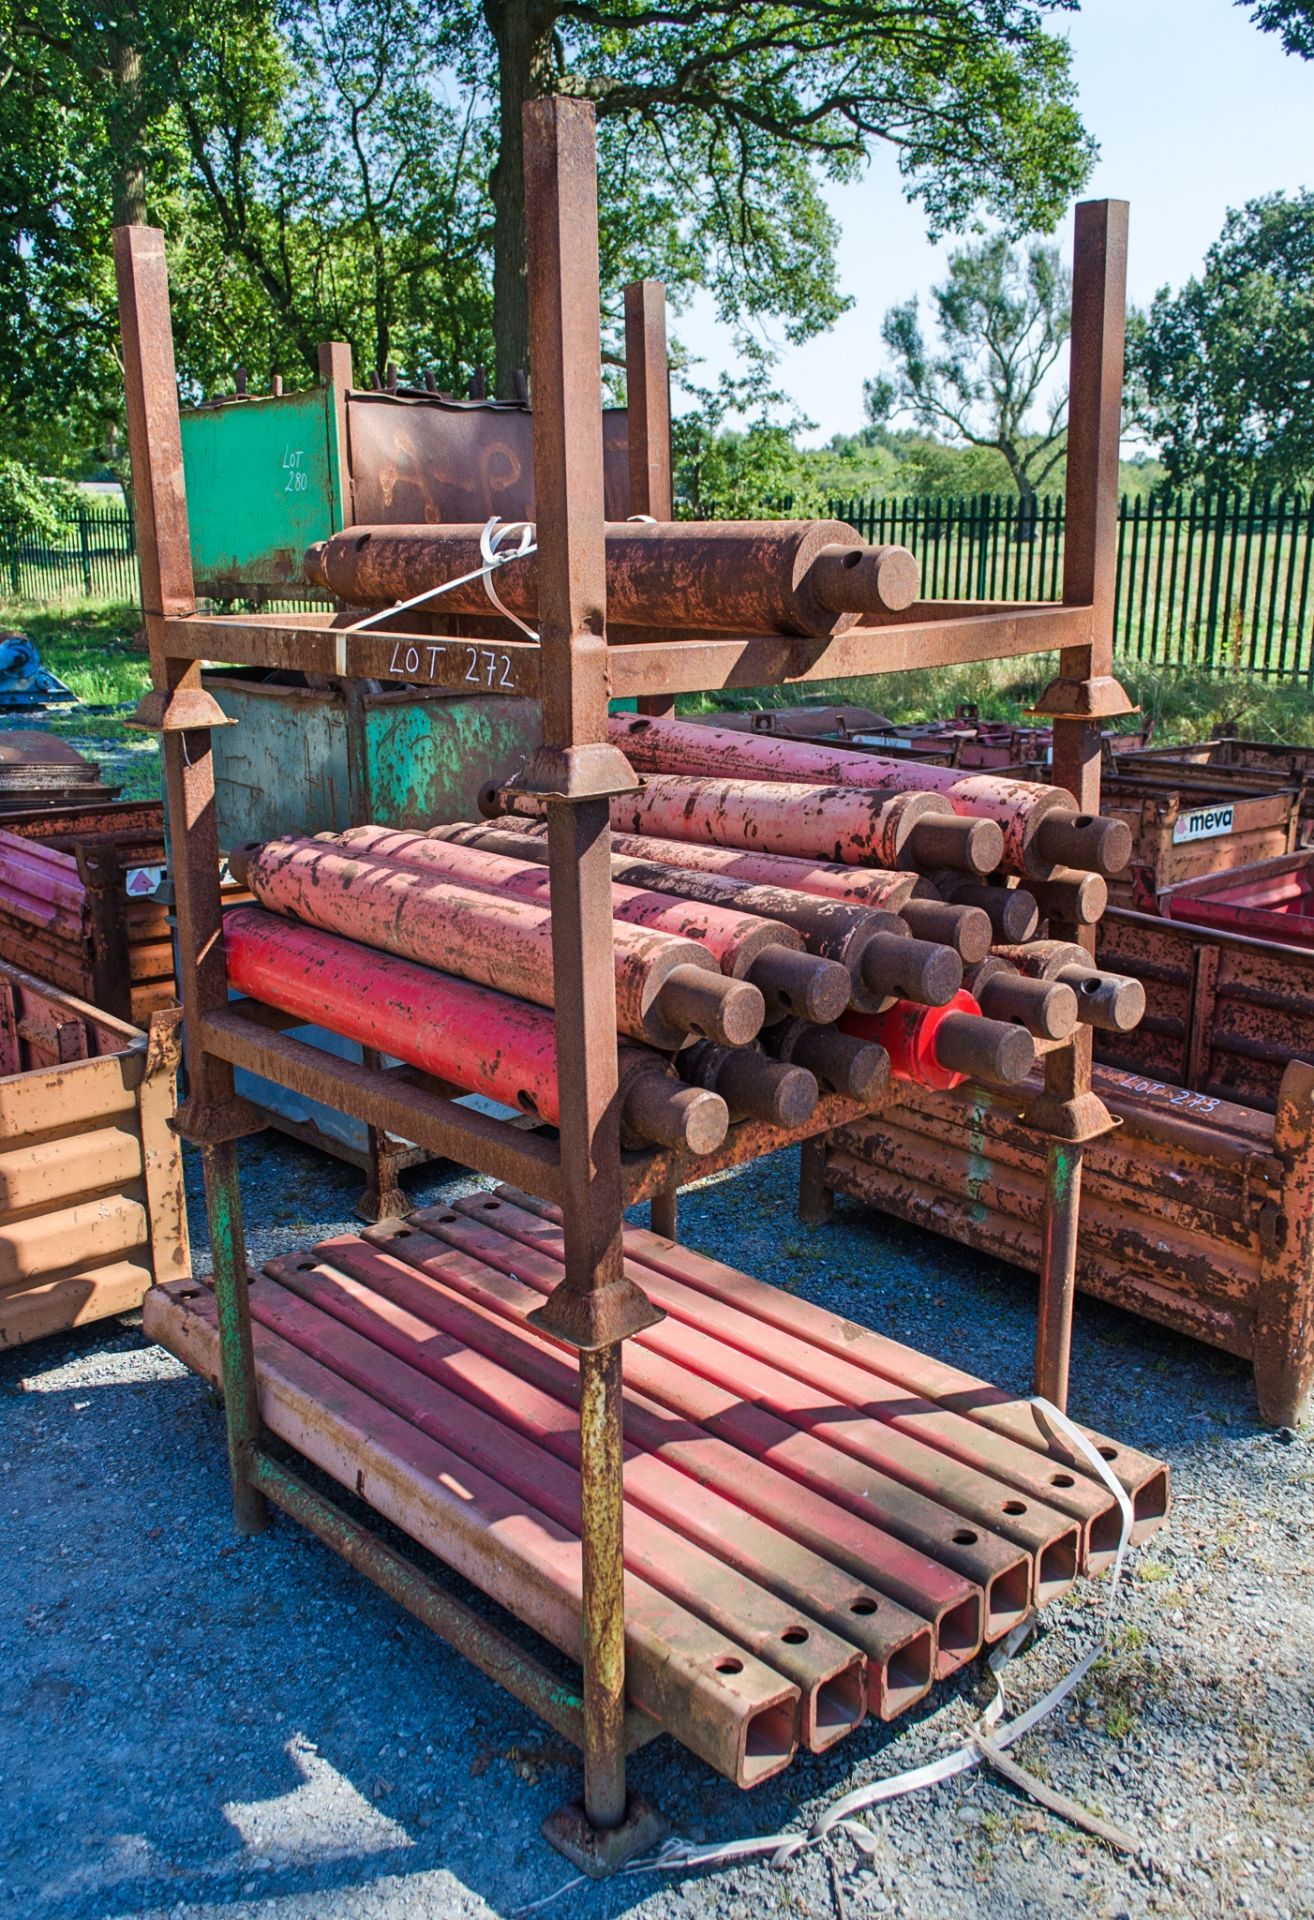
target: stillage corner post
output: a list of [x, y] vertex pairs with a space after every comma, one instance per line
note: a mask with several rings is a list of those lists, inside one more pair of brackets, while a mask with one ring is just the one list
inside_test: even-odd
[[205, 1014], [226, 1004], [212, 730], [229, 722], [201, 683], [201, 663], [170, 655], [166, 623], [196, 613], [184, 479], [180, 419], [163, 233], [144, 225], [116, 227], [113, 242], [124, 358], [124, 376], [144, 619], [154, 683], [130, 724], [161, 733], [170, 864], [176, 904], [179, 987], [185, 1015], [188, 1096], [178, 1116], [178, 1131], [201, 1149], [209, 1221], [235, 1519], [240, 1532], [255, 1533], [267, 1524], [267, 1503], [251, 1479], [259, 1416], [247, 1283], [246, 1255], [235, 1140], [263, 1124], [253, 1108], [234, 1094], [232, 1068], [206, 1051], [200, 1034]]
[[[1059, 673], [1037, 704], [1053, 725], [1053, 782], [1071, 793], [1082, 812], [1099, 812], [1103, 720], [1132, 709], [1113, 673], [1117, 576], [1118, 480], [1124, 361], [1128, 204], [1111, 199], [1077, 206], [1074, 242], [1063, 589], [1064, 605], [1091, 609], [1089, 639], [1060, 653]], [[1046, 1056], [1044, 1093], [1028, 1109], [1028, 1122], [1046, 1137], [1046, 1179], [1035, 1369], [1035, 1391], [1066, 1410], [1085, 1143], [1110, 1129], [1113, 1120], [1092, 1088], [1092, 1033], [1083, 1025], [1068, 1043]], [[1094, 929], [1054, 921], [1051, 934], [1094, 950]]]
[[662, 1317], [624, 1271], [610, 843], [610, 796], [638, 785], [629, 763], [607, 739], [608, 694], [599, 278], [594, 108], [580, 99], [543, 98], [524, 107], [525, 157], [543, 746], [532, 755], [516, 783], [547, 798], [566, 1277], [532, 1319], [578, 1350], [580, 1373], [580, 1481], [583, 1596], [584, 1796], [547, 1820], [544, 1835], [586, 1873], [601, 1878], [650, 1845], [662, 1829], [654, 1811], [626, 1788], [621, 1342]]
[[[658, 281], [639, 281], [624, 288], [625, 349], [630, 503], [631, 514], [667, 521], [673, 518], [673, 494], [665, 287]], [[677, 1186], [673, 1183], [650, 1201], [651, 1230], [673, 1241], [679, 1236]], [[640, 695], [636, 703], [639, 713], [663, 718], [675, 715], [675, 700], [671, 694]]]

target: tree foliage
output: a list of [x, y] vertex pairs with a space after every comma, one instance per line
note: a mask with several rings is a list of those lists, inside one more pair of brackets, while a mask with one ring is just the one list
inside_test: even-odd
[[67, 512], [74, 497], [74, 490], [65, 483], [41, 478], [22, 462], [8, 457], [0, 457], [0, 522], [21, 538], [28, 537], [53, 539], [61, 533]]
[[1254, 23], [1263, 31], [1280, 34], [1285, 52], [1307, 59], [1314, 59], [1314, 0], [1236, 0], [1236, 4], [1247, 7]]
[[917, 298], [887, 311], [881, 333], [894, 362], [894, 378], [879, 376], [864, 383], [864, 398], [869, 417], [876, 425], [901, 412], [932, 433], [945, 431], [972, 448], [997, 450], [1024, 501], [1031, 502], [1063, 458], [1066, 387], [1051, 390], [1051, 377], [1070, 333], [1071, 280], [1056, 248], [1036, 242], [1018, 251], [1000, 234], [950, 255], [947, 280], [931, 292], [940, 351], [929, 348], [922, 332]]
[[813, 424], [794, 411], [786, 395], [770, 387], [768, 366], [761, 361], [739, 376], [722, 375], [714, 389], [691, 388], [694, 405], [672, 422], [673, 485], [677, 517], [693, 519], [753, 519], [787, 512], [800, 516], [824, 510], [821, 491], [811, 480], [794, 438]]
[[666, 278], [676, 307], [701, 287], [736, 327], [774, 322], [796, 341], [827, 327], [845, 305], [835, 280], [836, 229], [822, 196], [826, 180], [854, 178], [878, 148], [896, 153], [906, 189], [938, 234], [988, 213], [1022, 227], [1049, 224], [1085, 178], [1093, 151], [1075, 110], [1067, 44], [1046, 26], [1077, 0], [807, 0], [795, 5], [696, 0], [120, 0], [0, 0], [8, 70], [0, 78], [0, 414], [34, 459], [53, 460], [112, 437], [119, 409], [108, 229], [112, 218], [160, 223], [169, 239], [180, 372], [191, 394], [230, 384], [235, 364], [300, 383], [312, 378], [318, 340], [347, 338], [361, 378], [395, 360], [409, 378], [431, 366], [441, 387], [461, 385], [479, 363], [494, 364], [501, 391], [528, 359], [519, 109], [528, 98], [558, 90], [593, 99], [599, 118], [603, 315], [613, 352], [619, 343], [621, 286], [636, 275]]
[[833, 269], [833, 231], [820, 196], [821, 180], [852, 178], [877, 144], [895, 150], [908, 193], [924, 206], [933, 235], [960, 226], [985, 209], [1016, 231], [1049, 227], [1088, 172], [1093, 150], [1075, 111], [1067, 43], [1044, 30], [1046, 14], [1073, 9], [1076, 0], [925, 0], [911, 6], [884, 0], [808, 0], [792, 5], [716, 0], [487, 0], [470, 10], [471, 85], [488, 54], [476, 20], [485, 19], [494, 47], [500, 129], [493, 181], [499, 381], [507, 379], [506, 353], [524, 359], [528, 342], [522, 261], [517, 249], [523, 222], [519, 127], [522, 101], [555, 90], [591, 98], [597, 106], [607, 159], [604, 208], [616, 186], [615, 158], [624, 149], [645, 185], [647, 242], [662, 254], [672, 241], [727, 318], [781, 314], [797, 339], [829, 323], [839, 309]]
[[1176, 294], [1161, 290], [1146, 313], [1133, 316], [1128, 334], [1133, 415], [1150, 440], [1159, 446], [1172, 482], [1279, 488], [1295, 486], [1314, 478], [1314, 191], [1260, 197], [1229, 213], [1222, 234], [1207, 253], [1203, 272]]

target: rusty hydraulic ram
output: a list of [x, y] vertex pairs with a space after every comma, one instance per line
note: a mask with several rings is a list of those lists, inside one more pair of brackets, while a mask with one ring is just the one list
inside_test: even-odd
[[707, 1088], [724, 1098], [732, 1120], [746, 1118], [787, 1129], [801, 1127], [810, 1119], [820, 1094], [816, 1077], [801, 1065], [782, 1062], [751, 1049], [731, 1049], [700, 1041], [675, 1057], [679, 1076], [689, 1085]]
[[947, 902], [976, 908], [985, 914], [992, 928], [996, 941], [1015, 943], [1030, 940], [1037, 931], [1040, 915], [1037, 901], [1033, 890], [975, 881], [966, 876], [945, 870], [931, 876], [931, 883]]
[[[832, 861], [815, 861], [652, 835], [612, 833], [612, 853], [718, 875], [740, 881], [777, 886], [875, 908], [901, 912], [905, 904], [916, 897], [934, 898], [936, 890], [913, 873], [865, 866], [856, 868]], [[519, 824], [527, 835], [541, 836], [541, 825], [526, 820]]]
[[[556, 1037], [552, 1015], [533, 1005], [312, 928], [300, 926], [256, 908], [240, 908], [224, 917], [224, 943], [230, 984], [251, 998], [394, 1056], [427, 1074], [557, 1124], [559, 1119]], [[725, 1103], [713, 1092], [681, 1085], [664, 1060], [644, 1048], [619, 1048], [622, 1126], [629, 1145], [662, 1144], [681, 1152], [708, 1153], [721, 1144], [729, 1122]]]
[[988, 1018], [1019, 1025], [1038, 1038], [1054, 1041], [1068, 1039], [1078, 1023], [1078, 1000], [1073, 988], [1062, 980], [1030, 978], [1000, 955], [992, 954], [965, 971], [964, 984]]
[[[554, 955], [549, 908], [450, 885], [428, 884], [422, 875], [346, 857], [332, 845], [291, 839], [238, 850], [230, 862], [263, 906], [324, 929], [542, 1006], [554, 1007]], [[698, 943], [656, 931], [612, 922], [618, 1028], [629, 1037], [672, 1050], [698, 1035], [726, 1044], [747, 1044], [760, 1028], [765, 1011], [761, 994], [749, 983], [722, 977], [711, 954]]]
[[[996, 823], [1004, 838], [999, 864], [1011, 872], [1045, 880], [1059, 867], [1095, 871], [1106, 876], [1121, 871], [1131, 856], [1130, 830], [1122, 820], [1080, 812], [1062, 789], [990, 774], [962, 775], [954, 768], [936, 767], [762, 734], [751, 734], [670, 720], [623, 714], [610, 718], [610, 734], [638, 772], [698, 776], [702, 778], [838, 785], [885, 793], [934, 793], [945, 797], [956, 814]], [[961, 868], [960, 859], [929, 863]]]
[[[906, 547], [871, 547], [846, 523], [781, 521], [706, 523], [610, 522], [605, 529], [608, 626], [829, 637], [885, 612], [901, 612], [917, 598], [918, 565]], [[356, 607], [382, 607], [408, 601], [453, 581], [433, 604], [459, 614], [488, 615], [495, 610], [480, 572], [486, 565], [480, 525], [383, 526], [351, 528], [309, 548], [304, 563], [307, 579]], [[496, 591], [503, 605], [522, 620], [538, 617], [539, 573], [536, 553], [530, 552], [496, 569]]]
[[[624, 888], [643, 889], [656, 899], [674, 898], [723, 912], [742, 912], [793, 928], [811, 954], [843, 966], [851, 978], [853, 1004], [873, 1011], [894, 998], [906, 998], [926, 1004], [944, 1004], [962, 983], [962, 960], [953, 946], [914, 938], [902, 916], [782, 887], [758, 885], [613, 853], [612, 873]], [[504, 857], [507, 864], [518, 861], [538, 843], [524, 837], [491, 829], [450, 829], [485, 852], [485, 858]]]
[[946, 1007], [929, 1008], [902, 1001], [877, 1015], [849, 1013], [841, 1025], [848, 1034], [877, 1043], [889, 1053], [892, 1074], [917, 1085], [948, 1090], [970, 1078], [996, 1085], [1016, 1085], [1025, 1080], [1035, 1063], [1035, 1050], [1030, 1035], [1021, 1027], [985, 1018], [971, 994], [961, 990]]
[[1034, 981], [1056, 981], [1070, 986], [1076, 996], [1080, 1022], [1110, 1032], [1126, 1033], [1141, 1021], [1146, 1008], [1146, 991], [1139, 980], [1092, 967], [1086, 951], [1074, 943], [1046, 940], [1015, 946], [1000, 946], [995, 953]]
[[[782, 854], [794, 858], [888, 867], [950, 866], [981, 876], [998, 866], [1004, 838], [992, 820], [958, 818], [948, 800], [928, 792], [871, 794], [856, 789], [662, 774], [649, 777], [641, 791], [612, 799], [611, 827], [628, 835], [652, 832], [672, 838]], [[482, 791], [480, 807], [490, 818], [505, 813], [538, 819], [544, 811], [538, 797], [513, 787]]]
[[[774, 1018], [791, 1012], [810, 1020], [831, 1021], [848, 1005], [849, 978], [838, 962], [806, 953], [802, 934], [774, 919], [765, 919], [758, 913], [683, 901], [642, 885], [612, 885], [612, 909], [617, 921], [656, 929], [697, 943], [710, 953], [724, 974], [757, 987]], [[543, 841], [525, 842], [524, 858], [487, 845], [484, 828], [455, 826], [423, 836], [368, 826], [325, 838], [351, 852], [414, 869], [459, 886], [549, 905], [552, 894]]]
[[858, 1100], [870, 1107], [883, 1096], [890, 1079], [890, 1055], [878, 1043], [842, 1032], [836, 1027], [821, 1027], [798, 1020], [788, 1020], [763, 1029], [761, 1047], [774, 1059], [806, 1067], [824, 1090]]

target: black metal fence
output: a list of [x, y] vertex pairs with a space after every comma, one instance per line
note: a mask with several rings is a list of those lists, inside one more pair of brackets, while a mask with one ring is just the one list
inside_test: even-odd
[[0, 595], [37, 604], [74, 597], [90, 597], [137, 605], [140, 594], [135, 529], [130, 511], [125, 508], [81, 503], [69, 511], [59, 532], [51, 539], [0, 520]]
[[[1302, 678], [1314, 686], [1314, 496], [1220, 491], [1158, 498], [1122, 498], [1119, 509], [1116, 638], [1119, 654], [1147, 664], [1251, 673], [1270, 678]], [[1027, 514], [1018, 498], [983, 495], [960, 499], [919, 498], [831, 501], [829, 510], [873, 540], [907, 544], [921, 561], [923, 596], [934, 599], [1054, 599], [1061, 595], [1064, 534], [1063, 499], [1044, 498]]]
[[[1314, 687], [1314, 496], [1219, 492], [1119, 502], [1117, 643], [1120, 654], [1146, 664], [1250, 673], [1273, 679], [1303, 679]], [[1061, 595], [1064, 536], [1063, 500], [1046, 496], [1027, 514], [1016, 497], [982, 495], [957, 499], [919, 497], [834, 500], [828, 510], [874, 541], [898, 541], [911, 547], [921, 563], [924, 598], [1042, 600]], [[135, 529], [127, 509], [78, 504], [55, 539], [33, 538], [0, 521], [0, 594], [36, 603], [83, 595], [135, 604], [139, 598]]]

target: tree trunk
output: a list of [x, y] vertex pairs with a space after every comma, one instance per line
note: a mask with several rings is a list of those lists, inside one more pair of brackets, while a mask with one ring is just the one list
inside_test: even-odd
[[116, 33], [109, 37], [109, 58], [111, 74], [111, 95], [107, 112], [107, 131], [114, 164], [112, 195], [112, 217], [114, 225], [146, 224], [146, 166], [143, 139], [142, 63], [139, 50]]
[[1008, 465], [1019, 495], [1019, 501], [1014, 538], [1019, 542], [1028, 542], [1034, 539], [1037, 514], [1037, 492], [1014, 443], [1002, 438], [997, 444]]
[[529, 367], [529, 339], [522, 114], [525, 101], [551, 93], [555, 74], [552, 33], [556, 8], [530, 0], [485, 0], [484, 13], [497, 50], [500, 132], [499, 153], [489, 181], [494, 210], [494, 264], [493, 277], [495, 358], [494, 391], [499, 399], [516, 397], [515, 374]]

